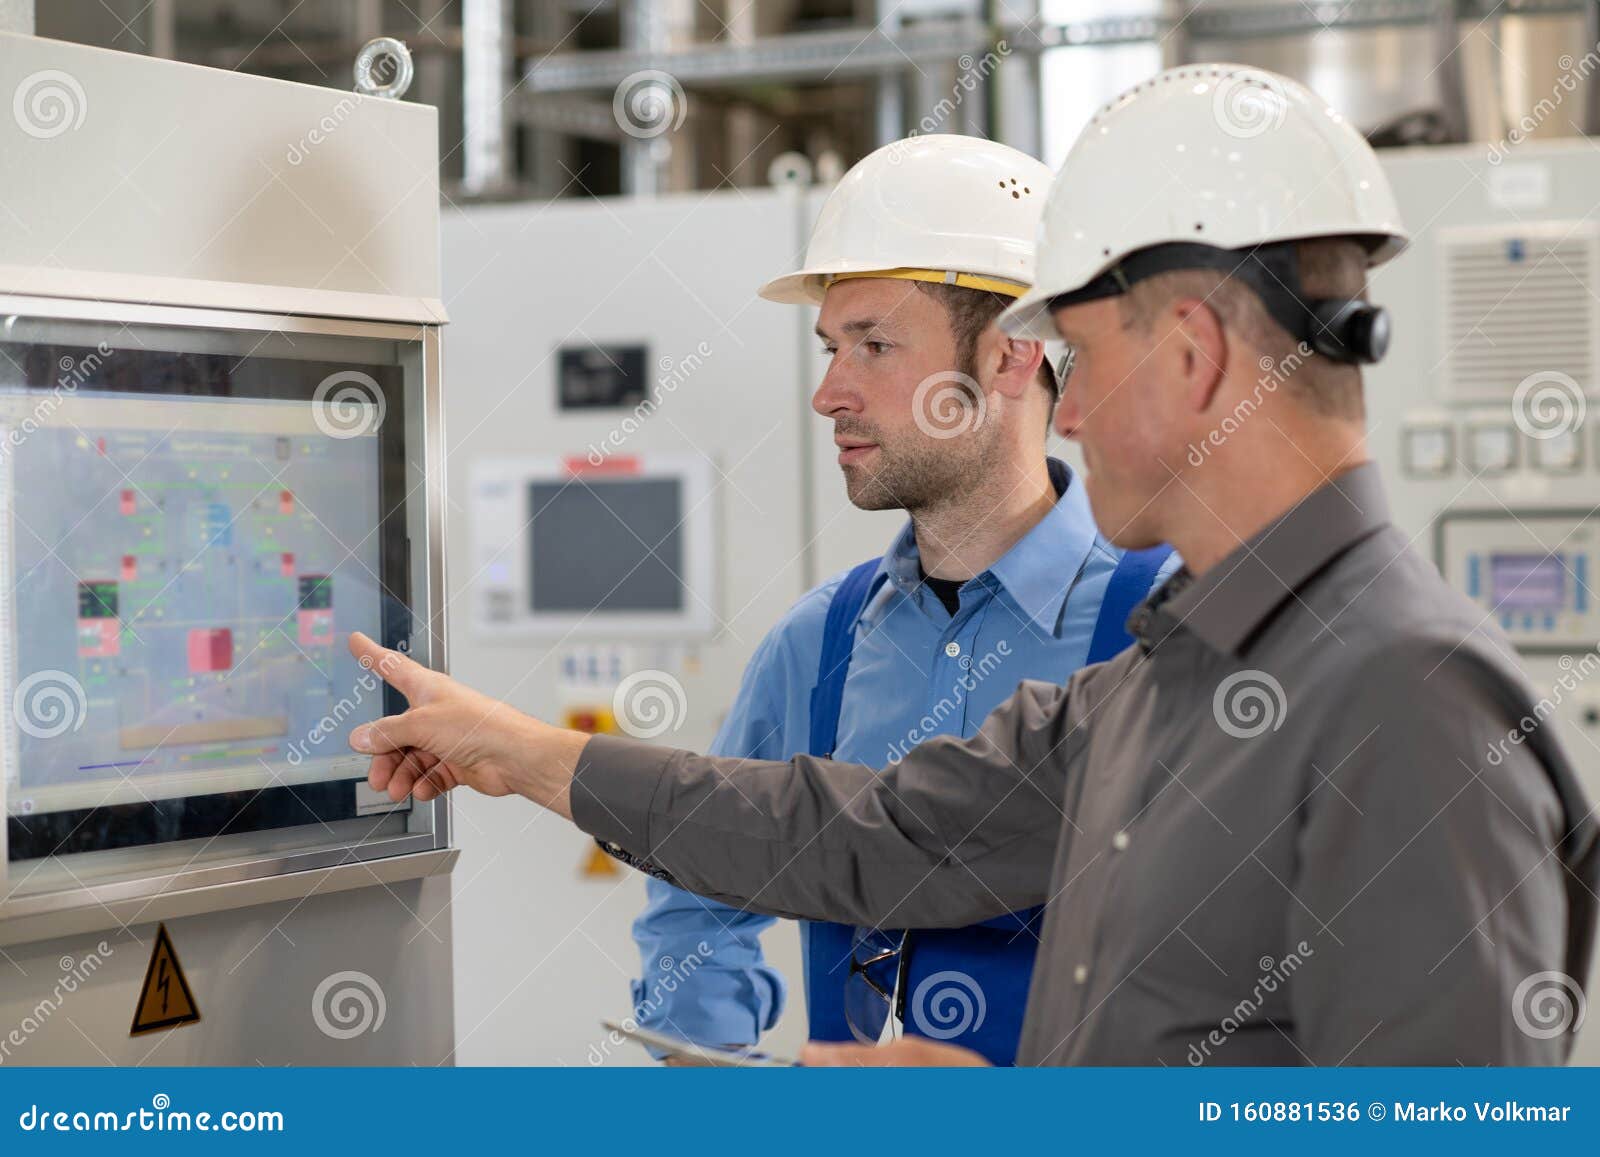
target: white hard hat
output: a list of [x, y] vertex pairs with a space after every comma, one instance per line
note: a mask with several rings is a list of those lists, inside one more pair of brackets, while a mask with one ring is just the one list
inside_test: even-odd
[[1224, 251], [1320, 237], [1347, 236], [1367, 244], [1371, 266], [1398, 254], [1408, 240], [1387, 179], [1374, 152], [1357, 130], [1312, 91], [1290, 79], [1265, 70], [1233, 64], [1201, 64], [1166, 70], [1103, 106], [1079, 136], [1052, 184], [1039, 234], [1039, 268], [1033, 289], [1002, 314], [999, 325], [1012, 336], [1055, 339], [1050, 302], [1117, 272], [1128, 255], [1157, 246], [1211, 247]]
[[957, 135], [933, 134], [904, 139], [878, 149], [852, 167], [828, 196], [813, 231], [802, 268], [765, 284], [759, 291], [761, 297], [782, 303], [819, 304], [832, 281], [855, 277], [891, 277], [951, 284], [1019, 297], [1033, 281], [1035, 237], [1051, 179], [1050, 168], [1022, 152], [987, 140]]

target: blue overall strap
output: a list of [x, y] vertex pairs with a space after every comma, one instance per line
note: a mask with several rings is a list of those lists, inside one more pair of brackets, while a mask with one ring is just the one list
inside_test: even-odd
[[1101, 606], [1086, 660], [1088, 664], [1104, 662], [1124, 650], [1135, 641], [1126, 629], [1126, 623], [1136, 606], [1147, 597], [1158, 573], [1172, 553], [1171, 546], [1164, 545], [1144, 550], [1125, 552], [1111, 576]]
[[820, 758], [831, 758], [835, 749], [844, 689], [854, 647], [854, 626], [870, 595], [881, 560], [873, 559], [858, 565], [849, 572], [834, 592], [825, 621], [817, 682], [811, 693], [809, 753]]
[[[881, 561], [874, 558], [853, 568], [835, 590], [825, 622], [817, 680], [810, 697], [810, 734], [809, 753], [820, 758], [831, 758], [836, 746], [843, 695], [854, 646], [855, 624], [874, 588]], [[852, 1039], [844, 1009], [845, 982], [848, 978], [854, 931], [849, 925], [809, 922], [801, 923], [802, 943], [810, 1038], [845, 1042]]]

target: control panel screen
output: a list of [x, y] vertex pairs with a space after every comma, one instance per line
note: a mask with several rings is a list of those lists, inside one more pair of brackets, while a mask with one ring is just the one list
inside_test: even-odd
[[1567, 573], [1565, 557], [1560, 554], [1512, 553], [1494, 553], [1489, 556], [1489, 581], [1491, 605], [1497, 611], [1557, 612], [1563, 610], [1567, 601], [1566, 581]]
[[682, 481], [676, 477], [609, 478], [578, 475], [564, 480], [535, 481], [529, 485], [530, 610], [535, 613], [682, 612], [687, 596], [683, 579], [685, 517]]
[[[411, 637], [403, 371], [380, 341], [302, 338], [303, 347], [336, 357], [277, 356], [289, 343], [259, 336], [149, 330], [127, 348], [69, 340], [98, 333], [90, 323], [27, 321], [28, 340], [0, 341], [0, 693], [7, 861], [52, 861], [64, 855], [191, 841], [301, 827], [320, 833], [330, 824], [377, 813], [361, 791], [366, 761], [347, 748], [350, 730], [400, 708], [397, 696], [350, 655], [345, 643], [353, 630], [404, 648]], [[338, 359], [345, 352], [375, 354], [371, 363]]]

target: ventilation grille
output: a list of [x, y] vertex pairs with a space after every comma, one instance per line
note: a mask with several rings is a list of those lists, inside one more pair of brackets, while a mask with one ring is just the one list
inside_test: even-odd
[[1554, 371], [1571, 376], [1587, 393], [1595, 393], [1600, 339], [1600, 228], [1590, 224], [1545, 223], [1478, 229], [1446, 230], [1439, 233], [1443, 289], [1444, 392], [1448, 400], [1468, 402], [1507, 400], [1527, 375]]

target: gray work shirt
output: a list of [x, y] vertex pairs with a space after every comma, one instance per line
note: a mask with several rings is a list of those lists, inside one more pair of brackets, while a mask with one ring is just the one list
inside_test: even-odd
[[1048, 903], [1018, 1061], [1035, 1064], [1523, 1064], [1561, 1061], [1573, 1037], [1552, 1024], [1554, 973], [1586, 981], [1596, 904], [1595, 839], [1587, 801], [1503, 641], [1390, 524], [1377, 467], [1364, 464], [1324, 486], [1197, 580], [1182, 570], [1129, 619], [1138, 644], [1066, 684], [1024, 683], [972, 739], [934, 738], [883, 771], [800, 756], [786, 763], [709, 758], [607, 736], [588, 742], [571, 791], [575, 821], [622, 857], [705, 896], [773, 914], [893, 928], [962, 926], [1035, 904]]

